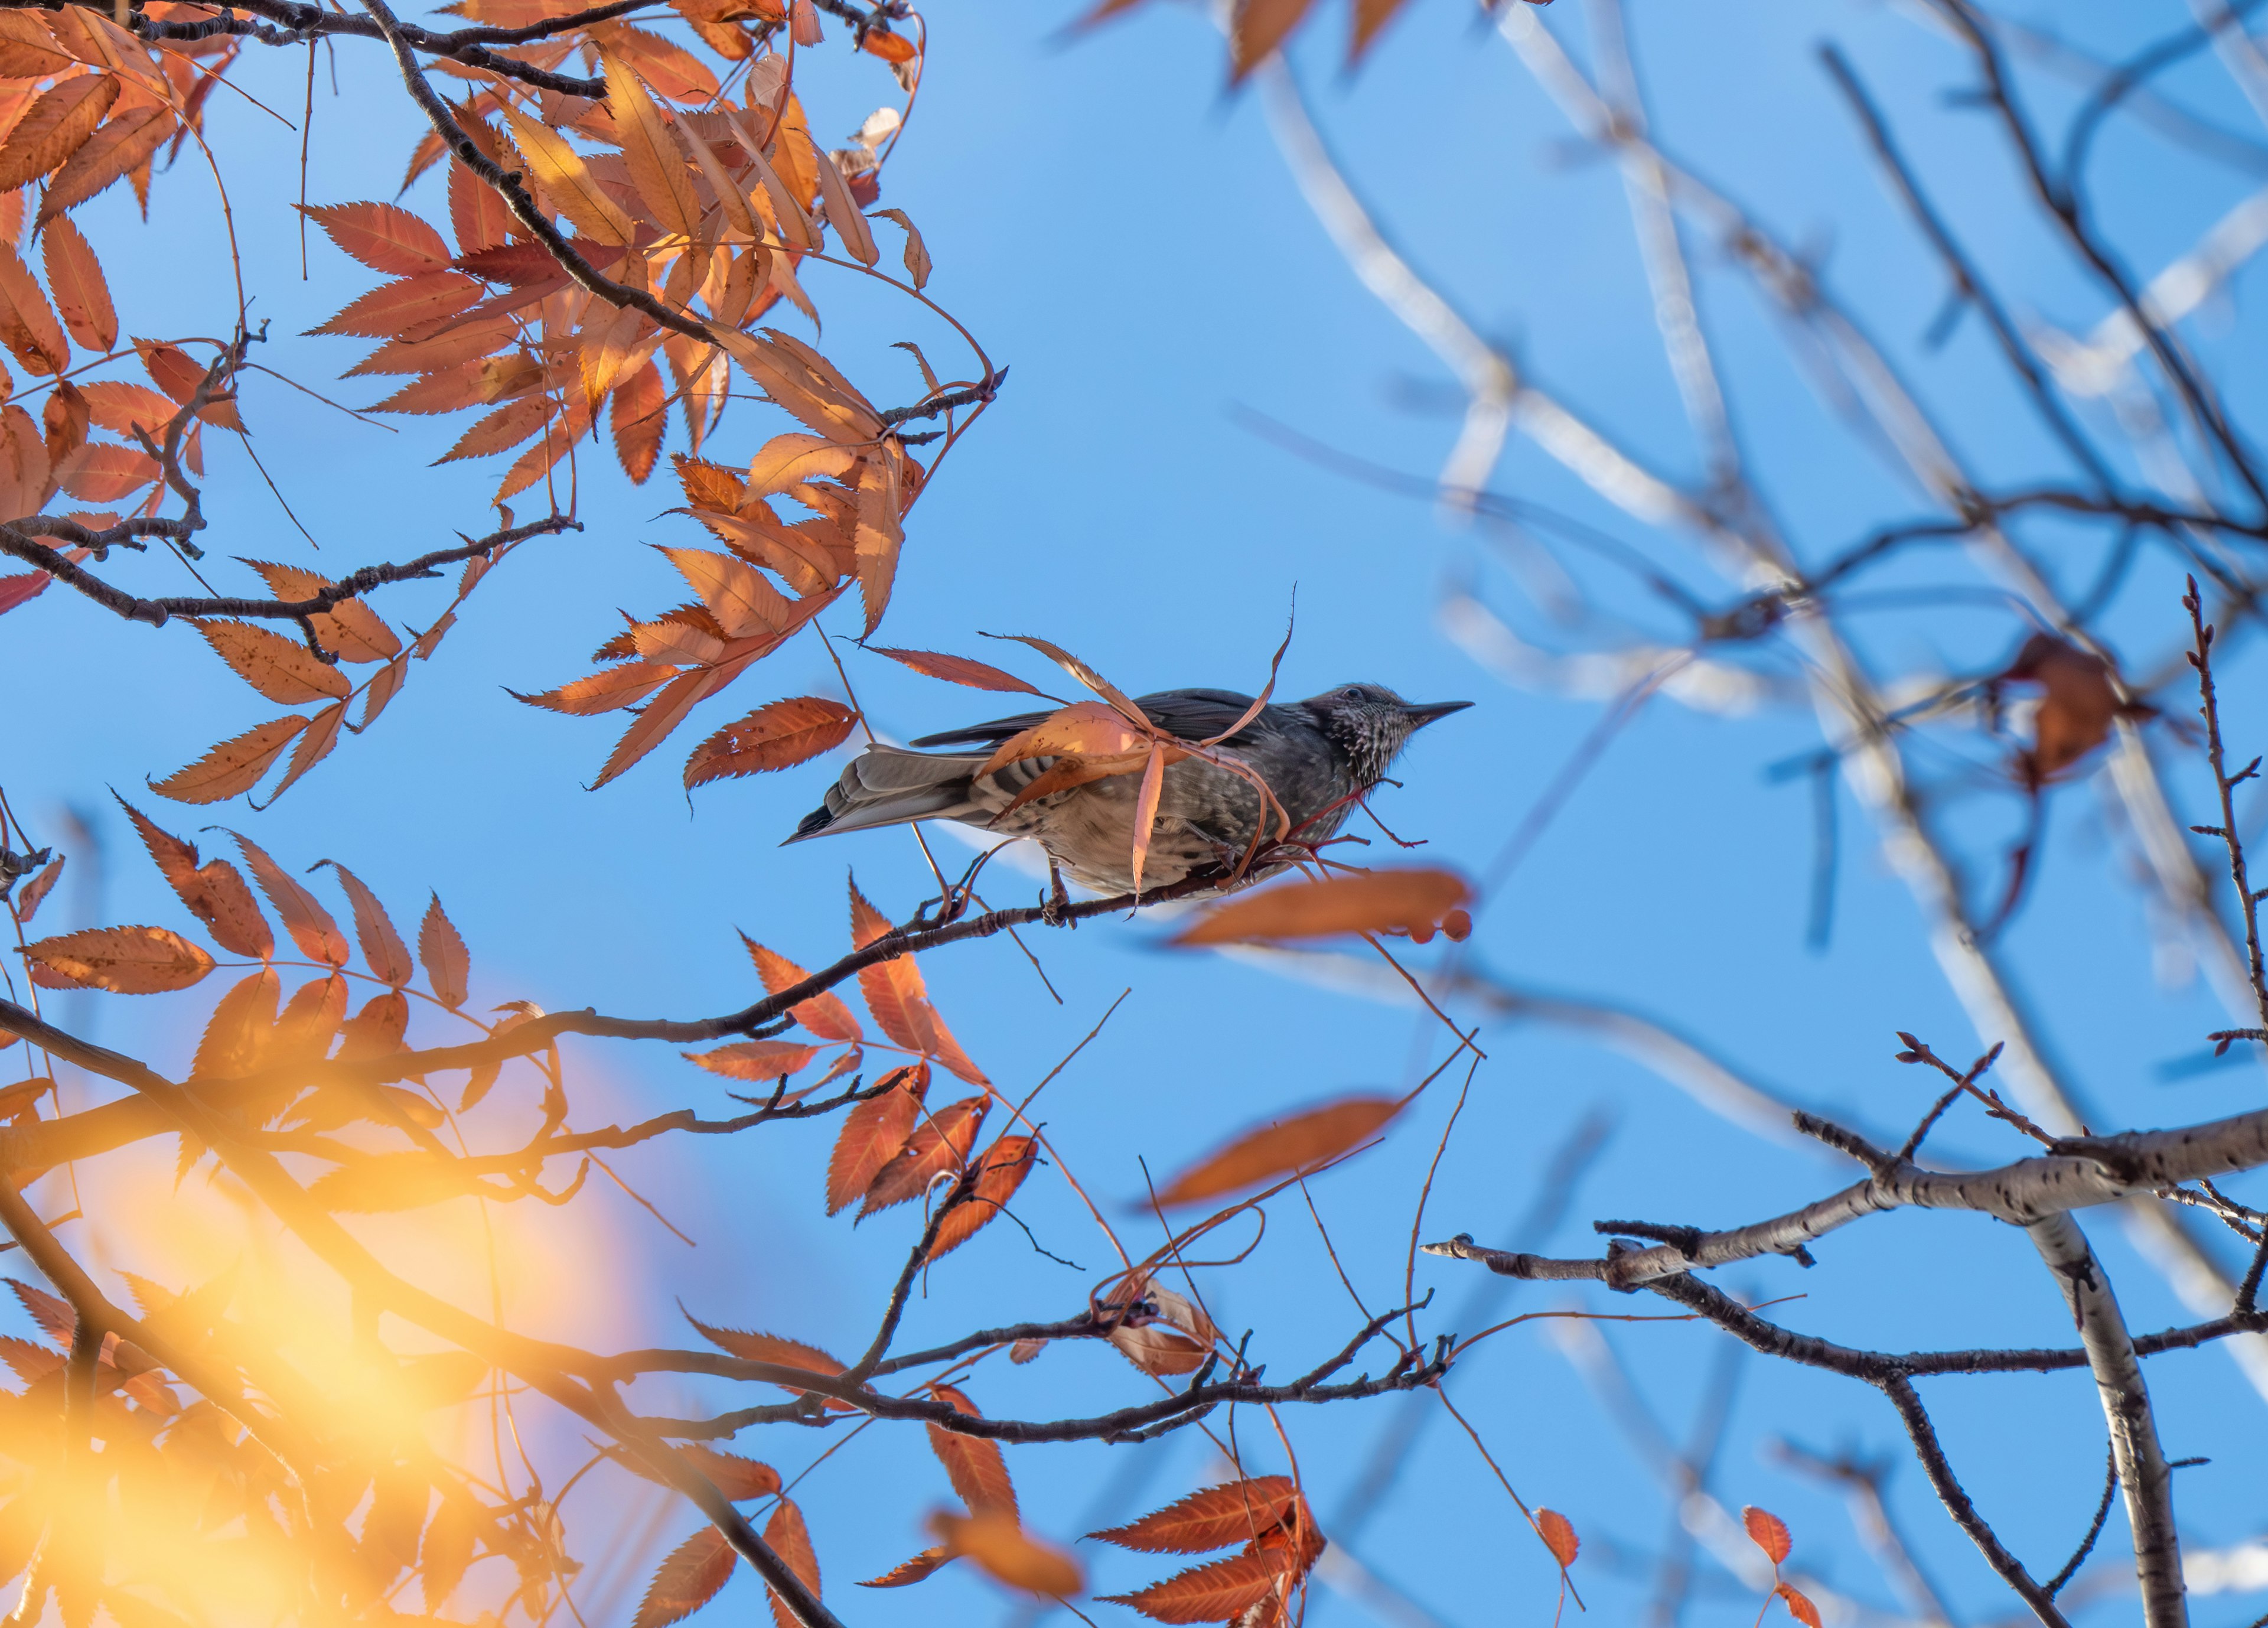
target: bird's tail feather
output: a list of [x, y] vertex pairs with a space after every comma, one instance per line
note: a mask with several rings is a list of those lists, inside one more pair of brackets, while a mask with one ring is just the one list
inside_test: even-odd
[[847, 766], [836, 785], [828, 789], [822, 806], [805, 817], [788, 843], [839, 832], [898, 824], [927, 818], [955, 818], [979, 812], [971, 800], [970, 777], [985, 760], [983, 755], [925, 754], [876, 744]]

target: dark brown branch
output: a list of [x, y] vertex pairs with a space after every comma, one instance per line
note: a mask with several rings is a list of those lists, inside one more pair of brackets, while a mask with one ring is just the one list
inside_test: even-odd
[[34, 537], [52, 535], [82, 547], [116, 546], [125, 540], [111, 534], [135, 527], [137, 534], [176, 536], [175, 531], [131, 520], [101, 534], [69, 521], [40, 516], [0, 526], [0, 551], [50, 572], [62, 582], [127, 619], [160, 627], [172, 617], [270, 619], [300, 622], [388, 584], [438, 577], [438, 567], [485, 555], [495, 549], [536, 535], [582, 529], [581, 522], [559, 515], [503, 530], [462, 546], [435, 551], [406, 562], [362, 567], [304, 600], [178, 596], [143, 600], [104, 582]]
[[[2215, 683], [2210, 661], [2214, 630], [2204, 621], [2196, 579], [2190, 578], [2183, 603], [2192, 622], [2193, 648], [2188, 658], [2197, 674], [2201, 714], [2205, 724], [2207, 761], [2214, 777], [2220, 814], [2217, 833], [2224, 842], [2230, 875], [2244, 930], [2247, 972], [2264, 1031], [2268, 1029], [2268, 970], [2264, 970], [2264, 953], [2258, 911], [2259, 898], [2250, 888], [2247, 860], [2234, 801], [2235, 787], [2257, 776], [2262, 762], [2258, 757], [2235, 776], [2228, 771]], [[2232, 1039], [2261, 1037], [2237, 1031], [2222, 1031], [2214, 1036], [2219, 1050], [2225, 1051]]]

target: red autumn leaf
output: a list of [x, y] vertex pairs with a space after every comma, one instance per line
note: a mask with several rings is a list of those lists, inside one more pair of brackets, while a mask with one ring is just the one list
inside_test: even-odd
[[[844, 1365], [815, 1346], [773, 1335], [711, 1327], [688, 1316], [688, 1320], [705, 1338], [732, 1354], [747, 1359], [790, 1368], [799, 1368], [821, 1377], [833, 1377], [844, 1372]], [[850, 1404], [829, 1399], [828, 1407], [847, 1411]], [[797, 1387], [784, 1384], [782, 1388], [795, 1390]]]
[[1146, 1588], [1127, 1595], [1099, 1596], [1108, 1602], [1124, 1604], [1159, 1622], [1176, 1624], [1235, 1622], [1249, 1609], [1279, 1594], [1286, 1579], [1285, 1564], [1276, 1557], [1247, 1553], [1187, 1570]]
[[703, 1527], [664, 1558], [657, 1570], [634, 1617], [633, 1628], [665, 1628], [697, 1610], [721, 1591], [735, 1567], [739, 1557], [723, 1534], [712, 1527]]
[[[858, 974], [862, 992], [878, 1024], [898, 1045], [935, 1058], [946, 1069], [974, 1085], [989, 1083], [951, 1035], [926, 996], [924, 982], [910, 954], [862, 968]], [[850, 889], [853, 947], [863, 948], [890, 932], [892, 924], [852, 883]]]
[[925, 1061], [895, 1070], [883, 1079], [880, 1094], [856, 1105], [846, 1116], [830, 1156], [826, 1182], [827, 1214], [835, 1214], [863, 1196], [879, 1174], [905, 1145], [916, 1126], [928, 1088], [930, 1072]]
[[1171, 940], [1183, 946], [1310, 938], [1362, 932], [1405, 932], [1423, 941], [1437, 929], [1444, 915], [1469, 899], [1469, 888], [1462, 880], [1446, 871], [1412, 868], [1329, 878], [1319, 881], [1291, 881], [1233, 899], [1213, 909]]
[[342, 1026], [341, 1059], [387, 1056], [401, 1050], [409, 1016], [407, 999], [399, 990], [389, 990], [367, 1002], [361, 1011]]
[[57, 858], [45, 866], [17, 892], [11, 907], [18, 924], [27, 924], [60, 876], [66, 864], [65, 858]]
[[294, 992], [277, 1019], [269, 1061], [276, 1063], [317, 1059], [326, 1055], [345, 1014], [348, 997], [345, 980], [335, 974], [307, 982]]
[[998, 1216], [1027, 1176], [1035, 1160], [1036, 1139], [1027, 1136], [1003, 1136], [977, 1160], [978, 1176], [969, 1197], [946, 1216], [927, 1258], [932, 1263], [955, 1249]]
[[366, 202], [336, 205], [303, 207], [303, 212], [320, 225], [341, 249], [372, 269], [397, 276], [448, 270], [453, 257], [445, 240], [434, 228], [409, 211], [382, 203]]
[[213, 969], [213, 960], [204, 950], [170, 930], [152, 925], [86, 930], [39, 940], [22, 951], [32, 964], [32, 982], [48, 988], [92, 988], [129, 994], [166, 992], [192, 986]]
[[[1000, 1446], [997, 1441], [955, 1433], [932, 1423], [926, 1426], [931, 1449], [946, 1470], [955, 1492], [973, 1514], [998, 1508], [1014, 1517], [1018, 1512], [1017, 1499]], [[964, 1393], [954, 1387], [941, 1385], [932, 1388], [935, 1397], [950, 1404], [958, 1414], [982, 1418], [980, 1411]]]
[[356, 932], [368, 969], [381, 981], [398, 990], [410, 982], [416, 970], [407, 947], [380, 902], [364, 884], [344, 866], [328, 859], [317, 863], [333, 868], [351, 901]]
[[2029, 783], [2036, 785], [2076, 763], [2104, 743], [2124, 708], [2112, 681], [2111, 669], [2102, 657], [2045, 633], [2033, 635], [1999, 680], [2039, 684], [2045, 693], [2033, 717], [2034, 744], [2020, 755], [2019, 771]]
[[752, 1041], [725, 1045], [705, 1052], [685, 1052], [681, 1054], [703, 1069], [728, 1078], [752, 1082], [771, 1082], [795, 1073], [809, 1063], [820, 1049], [814, 1045], [769, 1041]]
[[1749, 1536], [1777, 1566], [1787, 1559], [1792, 1545], [1789, 1529], [1778, 1517], [1756, 1506], [1743, 1506], [1742, 1513], [1744, 1527]]
[[1563, 1571], [1572, 1565], [1580, 1551], [1580, 1540], [1571, 1523], [1564, 1514], [1549, 1508], [1538, 1508], [1535, 1517], [1536, 1530]]
[[261, 888], [273, 905], [295, 943], [308, 959], [342, 968], [350, 957], [349, 945], [335, 922], [309, 890], [284, 872], [265, 851], [240, 834], [232, 833]]
[[[696, 1444], [683, 1444], [673, 1449], [675, 1456], [689, 1468], [703, 1475], [731, 1502], [742, 1502], [778, 1493], [782, 1484], [777, 1471], [767, 1464], [740, 1455], [718, 1451]], [[642, 1477], [662, 1484], [660, 1472], [632, 1455], [622, 1454], [617, 1462]]]
[[957, 1557], [942, 1545], [923, 1551], [878, 1577], [862, 1580], [858, 1586], [879, 1588], [892, 1588], [908, 1586], [924, 1580]]
[[151, 783], [151, 789], [173, 800], [196, 804], [220, 801], [248, 791], [257, 785], [298, 734], [307, 726], [308, 719], [298, 714], [265, 721], [240, 735], [217, 744], [203, 756], [162, 780]]
[[819, 697], [797, 697], [770, 704], [723, 727], [698, 745], [687, 760], [683, 778], [688, 788], [714, 780], [784, 769], [806, 762], [843, 743], [858, 720], [858, 714], [836, 702]]
[[[783, 1498], [767, 1523], [763, 1536], [766, 1542], [816, 1598], [821, 1592], [820, 1569], [800, 1509], [791, 1500]], [[776, 1628], [801, 1628], [800, 1619], [790, 1612], [776, 1591], [767, 1591]]]
[[1406, 1099], [1366, 1095], [1351, 1096], [1280, 1118], [1239, 1137], [1174, 1177], [1156, 1195], [1156, 1202], [1167, 1207], [1194, 1203], [1261, 1184], [1296, 1171], [1307, 1171], [1327, 1163], [1373, 1136], [1395, 1115]]
[[928, 1116], [916, 1129], [904, 1147], [879, 1173], [866, 1192], [858, 1219], [921, 1197], [939, 1175], [961, 1169], [990, 1105], [990, 1097], [975, 1096], [948, 1104]]
[[[863, 1042], [863, 1030], [848, 1007], [831, 991], [822, 991], [791, 1008], [789, 1015], [809, 1033], [822, 1040]], [[803, 969], [743, 935], [740, 935], [769, 994], [776, 995], [805, 981], [809, 976]]]
[[364, 294], [316, 328], [306, 330], [310, 335], [348, 335], [379, 338], [404, 336], [409, 330], [459, 314], [478, 302], [487, 291], [479, 281], [453, 271], [437, 271], [398, 279]]
[[467, 998], [469, 964], [467, 947], [434, 894], [419, 930], [418, 953], [432, 991], [444, 1006], [453, 1010], [462, 1006]]
[[199, 867], [195, 846], [163, 830], [114, 792], [166, 880], [187, 908], [204, 924], [219, 945], [234, 953], [268, 960], [275, 948], [272, 934], [242, 874], [225, 860], [215, 858]]
[[1822, 1628], [1822, 1618], [1817, 1607], [1808, 1596], [1791, 1584], [1782, 1581], [1776, 1586], [1775, 1594], [1786, 1604], [1790, 1615], [1807, 1628]]
[[615, 388], [611, 398], [611, 418], [616, 454], [633, 484], [642, 484], [651, 477], [657, 462], [666, 424], [667, 394], [658, 369], [650, 357]]
[[1203, 1489], [1129, 1525], [1088, 1533], [1089, 1537], [1132, 1550], [1152, 1552], [1196, 1553], [1253, 1542], [1262, 1531], [1278, 1524], [1292, 1506], [1296, 1494], [1290, 1477], [1268, 1476], [1219, 1484]]
[[999, 668], [968, 658], [923, 651], [868, 646], [875, 653], [884, 655], [924, 675], [977, 689], [995, 691], [1027, 693], [1047, 697], [1035, 686]]
[[280, 980], [272, 968], [266, 968], [239, 981], [223, 996], [208, 1022], [189, 1071], [193, 1079], [225, 1078], [249, 1073], [260, 1064], [275, 1025], [280, 997]]

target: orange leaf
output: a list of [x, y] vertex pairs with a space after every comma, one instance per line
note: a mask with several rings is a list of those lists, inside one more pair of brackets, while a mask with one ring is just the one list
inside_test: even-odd
[[1162, 747], [1153, 747], [1146, 757], [1134, 814], [1134, 834], [1130, 853], [1130, 873], [1133, 893], [1139, 895], [1142, 877], [1152, 837], [1162, 788], [1162, 777], [1167, 760], [1167, 750]]
[[1580, 1541], [1571, 1523], [1564, 1514], [1546, 1507], [1538, 1507], [1535, 1516], [1536, 1530], [1563, 1571], [1573, 1565], [1580, 1550]]
[[1258, 65], [1272, 55], [1305, 15], [1314, 0], [1239, 0], [1230, 31], [1232, 83], [1240, 83]]
[[990, 1097], [979, 1095], [955, 1101], [936, 1110], [917, 1126], [903, 1148], [880, 1170], [867, 1191], [858, 1219], [922, 1196], [939, 1175], [961, 1168], [990, 1108]]
[[295, 991], [278, 1017], [269, 1061], [310, 1060], [324, 1057], [345, 1014], [348, 995], [344, 978], [334, 974], [306, 983]]
[[310, 959], [336, 968], [345, 966], [350, 954], [348, 943], [333, 918], [310, 891], [283, 870], [263, 849], [239, 833], [232, 833], [260, 886], [302, 953]]
[[[997, 1509], [1016, 1518], [1018, 1502], [998, 1442], [954, 1433], [932, 1423], [926, 1426], [931, 1448], [945, 1469], [955, 1492], [973, 1514]], [[963, 1416], [982, 1417], [980, 1411], [964, 1393], [951, 1385], [932, 1386], [933, 1395]]]
[[799, 624], [798, 607], [771, 588], [745, 564], [732, 556], [711, 550], [662, 549], [662, 552], [688, 580], [725, 637], [735, 639], [772, 635]]
[[859, 42], [860, 48], [894, 65], [910, 61], [917, 53], [912, 41], [889, 30], [886, 24], [878, 24], [865, 31]]
[[212, 648], [235, 672], [265, 698], [289, 705], [325, 699], [345, 699], [352, 685], [337, 668], [317, 659], [305, 645], [264, 627], [237, 621], [200, 621], [193, 623]]
[[880, 1094], [858, 1103], [846, 1116], [830, 1157], [826, 1182], [826, 1211], [831, 1216], [862, 1197], [885, 1167], [902, 1150], [914, 1130], [928, 1089], [930, 1072], [926, 1061], [893, 1071], [881, 1083]]
[[76, 449], [58, 462], [54, 472], [57, 484], [75, 497], [90, 503], [114, 503], [158, 482], [162, 473], [157, 462], [137, 449], [103, 443], [89, 443]]
[[[387, 1056], [401, 1050], [409, 1016], [407, 999], [399, 990], [389, 990], [369, 1000], [359, 1013], [342, 1025], [341, 1059]], [[421, 1108], [431, 1113], [431, 1105], [412, 1096]]]
[[822, 151], [817, 153], [817, 177], [820, 192], [825, 204], [828, 224], [834, 228], [845, 251], [862, 264], [871, 267], [879, 260], [879, 252], [867, 223], [850, 196], [850, 188], [830, 155]]
[[1822, 1628], [1822, 1618], [1815, 1604], [1804, 1594], [1791, 1584], [1782, 1581], [1776, 1586], [1774, 1594], [1785, 1602], [1791, 1616], [1808, 1628]]
[[908, 237], [902, 257], [909, 277], [917, 291], [924, 287], [932, 269], [932, 264], [922, 236], [904, 210], [894, 208], [876, 210], [877, 215], [892, 219], [902, 228]]
[[891, 595], [903, 539], [901, 518], [904, 505], [901, 490], [902, 473], [896, 442], [886, 439], [863, 463], [853, 539], [858, 573], [866, 609], [865, 634], [871, 635], [883, 617]]
[[1145, 753], [1154, 737], [1130, 724], [1115, 708], [1101, 701], [1089, 701], [1065, 706], [1002, 743], [982, 768], [978, 776], [992, 775], [1010, 763], [1035, 757], [1119, 758]]
[[18, 891], [11, 906], [18, 924], [26, 924], [30, 922], [39, 907], [62, 873], [67, 858], [59, 857], [49, 863]]
[[634, 232], [621, 207], [600, 187], [584, 161], [559, 134], [507, 103], [501, 107], [533, 180], [541, 187], [544, 200], [572, 221], [580, 233], [608, 246], [628, 245], [633, 239]]
[[1398, 1112], [1405, 1099], [1381, 1096], [1351, 1096], [1281, 1118], [1239, 1137], [1172, 1179], [1156, 1195], [1155, 1203], [1168, 1206], [1191, 1204], [1260, 1184], [1296, 1171], [1307, 1171], [1327, 1163], [1373, 1136]]
[[[794, 1006], [789, 1013], [792, 1020], [819, 1039], [861, 1043], [865, 1037], [861, 1026], [841, 998], [828, 990]], [[769, 994], [776, 995], [806, 981], [809, 975], [800, 967], [742, 935], [741, 939]]]
[[532, 394], [507, 403], [475, 422], [434, 464], [490, 455], [514, 447], [535, 435], [550, 419], [556, 405], [549, 396]]
[[356, 299], [323, 324], [307, 331], [310, 335], [353, 335], [380, 338], [401, 336], [419, 325], [457, 315], [479, 301], [486, 291], [480, 282], [453, 271], [424, 272], [383, 284]]
[[[974, 1085], [988, 1083], [983, 1075], [961, 1049], [927, 998], [923, 978], [911, 955], [902, 955], [859, 969], [861, 990], [877, 1021], [889, 1037], [902, 1046], [935, 1058], [946, 1069]], [[864, 948], [890, 931], [888, 920], [852, 884], [850, 890], [854, 947]]]
[[152, 790], [173, 800], [200, 804], [223, 800], [254, 787], [308, 720], [296, 714], [262, 723], [242, 734], [217, 745], [202, 758], [151, 785]]
[[728, 1078], [759, 1082], [777, 1080], [798, 1072], [810, 1062], [819, 1050], [817, 1046], [771, 1041], [750, 1041], [721, 1046], [704, 1053], [685, 1052], [681, 1055], [708, 1071]]
[[659, 370], [650, 357], [616, 387], [610, 400], [613, 436], [619, 460], [634, 484], [642, 484], [653, 474], [666, 427], [667, 394]]
[[290, 786], [330, 754], [337, 743], [346, 709], [345, 702], [336, 702], [319, 711], [298, 739], [284, 776], [274, 785], [266, 805], [254, 805], [261, 807], [270, 807]]
[[[769, 1520], [763, 1534], [765, 1541], [816, 1598], [821, 1593], [820, 1569], [801, 1512], [792, 1501], [783, 1498]], [[776, 1628], [801, 1628], [800, 1619], [789, 1610], [776, 1591], [767, 1590]]]
[[922, 1581], [955, 1558], [945, 1546], [939, 1545], [924, 1551], [895, 1566], [880, 1577], [861, 1581], [858, 1586], [880, 1588], [900, 1587]]
[[268, 960], [275, 947], [270, 931], [241, 874], [225, 860], [213, 859], [199, 869], [195, 846], [161, 829], [114, 792], [164, 877], [183, 902], [207, 927], [217, 943], [232, 952]]
[[727, 506], [736, 511], [747, 506], [748, 497], [760, 497], [789, 491], [806, 482], [820, 476], [838, 478], [849, 473], [858, 461], [858, 452], [818, 436], [791, 432], [772, 437], [753, 456], [745, 482], [740, 483], [737, 501]]
[[1749, 1536], [1777, 1566], [1786, 1560], [1791, 1551], [1792, 1542], [1788, 1529], [1778, 1517], [1756, 1506], [1749, 1506], [1742, 1510], [1743, 1523]]
[[362, 881], [341, 864], [327, 859], [318, 862], [316, 869], [327, 865], [333, 868], [351, 902], [356, 932], [368, 969], [380, 980], [397, 990], [410, 983], [416, 969], [406, 947], [379, 901]]
[[129, 994], [166, 992], [190, 987], [214, 967], [212, 957], [199, 947], [167, 929], [150, 925], [86, 930], [36, 941], [22, 952], [33, 963], [33, 982], [51, 988], [87, 987]]
[[106, 353], [114, 345], [118, 333], [118, 321], [107, 282], [93, 250], [67, 216], [52, 221], [42, 231], [43, 258], [55, 306], [70, 335], [82, 348]]
[[870, 651], [889, 658], [927, 676], [986, 690], [1027, 693], [1045, 697], [1035, 686], [998, 668], [967, 658], [923, 651], [867, 646]]
[[1333, 877], [1319, 881], [1293, 881], [1236, 898], [1213, 909], [1169, 941], [1182, 946], [1320, 937], [1341, 933], [1400, 930], [1428, 939], [1447, 912], [1470, 898], [1470, 889], [1461, 878], [1442, 870], [1410, 868]]
[[463, 940], [434, 894], [420, 926], [417, 951], [433, 994], [445, 1006], [453, 1010], [461, 1006], [467, 998], [469, 968], [468, 954]]
[[699, 235], [702, 210], [688, 176], [685, 157], [673, 138], [666, 121], [642, 83], [614, 51], [601, 51], [608, 110], [612, 113], [633, 187], [663, 231], [693, 239]]
[[28, 372], [59, 375], [69, 365], [70, 346], [50, 306], [29, 271], [12, 249], [0, 249], [0, 340]]
[[858, 715], [837, 703], [820, 697], [799, 697], [770, 704], [723, 727], [696, 748], [684, 770], [687, 788], [717, 779], [781, 770], [806, 762], [842, 744], [858, 720]]
[[654, 90], [671, 101], [698, 106], [717, 99], [720, 86], [714, 74], [689, 52], [662, 36], [626, 24], [609, 25], [600, 36], [608, 52], [627, 61]]
[[1254, 1541], [1262, 1531], [1278, 1523], [1292, 1506], [1296, 1492], [1290, 1477], [1268, 1476], [1206, 1487], [1130, 1524], [1087, 1534], [1092, 1538], [1131, 1550], [1153, 1552], [1197, 1553]]
[[962, 1517], [941, 1510], [932, 1516], [930, 1523], [951, 1557], [965, 1557], [999, 1582], [1037, 1595], [1061, 1597], [1079, 1593], [1084, 1587], [1084, 1577], [1074, 1558], [1057, 1548], [1034, 1540], [1021, 1527], [1012, 1508], [991, 1507]]
[[955, 1249], [1000, 1214], [1029, 1173], [1035, 1159], [1036, 1138], [1026, 1136], [1003, 1136], [979, 1160], [977, 1178], [968, 1199], [946, 1214], [927, 1258], [932, 1263]]
[[97, 130], [50, 179], [44, 191], [38, 219], [43, 223], [99, 194], [114, 182], [146, 165], [160, 144], [180, 127], [171, 108], [149, 107], [120, 112]]
[[121, 80], [107, 73], [64, 78], [44, 92], [12, 128], [0, 149], [0, 191], [14, 190], [55, 170], [86, 144], [121, 92]]
[[301, 206], [305, 214], [317, 224], [343, 252], [372, 269], [394, 276], [448, 270], [453, 258], [444, 239], [431, 225], [406, 210], [383, 203], [367, 202], [328, 206]]
[[[401, 652], [401, 640], [376, 613], [357, 598], [338, 601], [331, 611], [310, 615], [320, 642], [343, 660], [358, 663], [387, 660]], [[258, 561], [247, 561], [278, 600], [297, 603], [314, 597], [330, 586], [329, 580], [305, 569]]]
[[1130, 1607], [1155, 1620], [1175, 1624], [1237, 1621], [1248, 1609], [1277, 1595], [1286, 1580], [1285, 1564], [1274, 1556], [1247, 1553], [1187, 1570], [1135, 1593], [1100, 1598]]
[[[803, 1343], [769, 1334], [711, 1327], [688, 1316], [688, 1320], [703, 1337], [733, 1356], [792, 1369], [802, 1369], [817, 1376], [833, 1377], [843, 1373], [843, 1365], [821, 1350]], [[827, 1405], [832, 1410], [850, 1411], [850, 1403], [829, 1399]], [[797, 1392], [796, 1386], [782, 1384], [782, 1388]]]
[[280, 997], [280, 980], [272, 968], [264, 968], [238, 982], [224, 995], [210, 1018], [189, 1070], [192, 1079], [225, 1078], [249, 1073], [258, 1066], [275, 1024]]
[[699, 1610], [721, 1590], [733, 1573], [739, 1558], [724, 1535], [713, 1527], [703, 1527], [666, 1557], [659, 1565], [635, 1615], [633, 1628], [665, 1628]]
[[541, 694], [530, 695], [507, 691], [524, 703], [576, 716], [591, 716], [632, 705], [678, 674], [675, 667], [663, 661], [637, 661], [615, 666]]

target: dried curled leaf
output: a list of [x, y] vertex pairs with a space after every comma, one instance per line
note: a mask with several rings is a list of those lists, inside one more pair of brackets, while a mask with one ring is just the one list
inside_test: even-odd
[[1407, 1099], [1367, 1095], [1346, 1097], [1297, 1114], [1285, 1116], [1237, 1138], [1170, 1180], [1155, 1196], [1155, 1203], [1168, 1207], [1199, 1202], [1256, 1186], [1297, 1171], [1310, 1171], [1332, 1160], [1372, 1136], [1394, 1117]]
[[892, 1588], [908, 1586], [924, 1580], [957, 1557], [946, 1548], [940, 1544], [921, 1551], [878, 1577], [859, 1581], [860, 1587]]
[[1423, 943], [1439, 929], [1445, 915], [1470, 899], [1470, 889], [1462, 878], [1438, 869], [1413, 868], [1289, 882], [1232, 899], [1211, 910], [1169, 941], [1182, 946], [1306, 939], [1351, 932], [1403, 932]]
[[1204, 1365], [1218, 1337], [1217, 1330], [1200, 1307], [1177, 1293], [1146, 1283], [1137, 1293], [1155, 1306], [1156, 1313], [1130, 1315], [1109, 1334], [1109, 1343], [1138, 1368], [1153, 1375], [1170, 1376], [1189, 1374]]
[[152, 925], [86, 930], [40, 940], [22, 951], [32, 964], [33, 982], [49, 988], [92, 988], [129, 994], [166, 992], [189, 987], [202, 979], [215, 965], [210, 954], [171, 930]]

